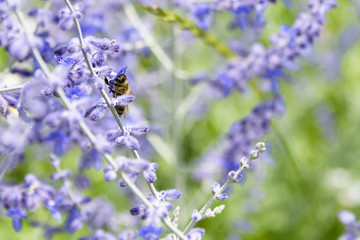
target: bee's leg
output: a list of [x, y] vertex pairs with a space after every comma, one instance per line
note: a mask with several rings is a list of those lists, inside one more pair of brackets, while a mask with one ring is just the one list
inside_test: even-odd
[[107, 85], [110, 85], [108, 80], [107, 77], [104, 77], [104, 80]]
[[113, 89], [112, 89], [109, 88], [111, 92], [114, 96], [115, 98], [117, 94]]

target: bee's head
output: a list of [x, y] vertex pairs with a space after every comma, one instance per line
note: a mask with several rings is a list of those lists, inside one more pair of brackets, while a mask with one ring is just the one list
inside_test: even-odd
[[125, 74], [127, 69], [127, 66], [123, 66], [125, 67], [121, 68], [119, 72], [117, 73], [115, 78], [113, 79], [115, 79], [121, 83], [125, 82], [126, 80], [127, 79]]
[[118, 74], [117, 81], [119, 81], [120, 83], [124, 83], [127, 79], [126, 75], [124, 74], [120, 74], [119, 76]]

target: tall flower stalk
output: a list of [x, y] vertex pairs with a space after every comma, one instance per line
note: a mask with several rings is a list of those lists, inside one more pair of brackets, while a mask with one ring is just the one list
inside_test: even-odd
[[[28, 173], [21, 184], [0, 184], [0, 204], [6, 211], [5, 216], [10, 218], [15, 232], [21, 232], [23, 220], [30, 218], [27, 212], [33, 212], [43, 205], [54, 219], [60, 222], [61, 226], [55, 227], [41, 221], [30, 220], [32, 225], [43, 228], [48, 239], [58, 232], [74, 233], [86, 225], [90, 235], [79, 238], [83, 240], [101, 239], [132, 240], [138, 237], [151, 240], [159, 239], [164, 232], [164, 240], [183, 240], [202, 239], [206, 230], [194, 227], [200, 220], [221, 214], [226, 205], [221, 205], [211, 209], [214, 202], [228, 200], [228, 189], [231, 184], [242, 182], [254, 167], [260, 155], [265, 152], [265, 143], [258, 141], [270, 131], [272, 118], [284, 113], [284, 101], [279, 89], [279, 79], [284, 76], [285, 69], [292, 69], [297, 66], [296, 59], [309, 50], [325, 22], [325, 14], [337, 4], [331, 0], [309, 0], [309, 13], [302, 13], [292, 26], [283, 26], [280, 31], [271, 38], [271, 46], [267, 48], [256, 42], [244, 52], [229, 45], [209, 30], [216, 12], [230, 12], [233, 18], [229, 23], [229, 28], [251, 29], [256, 33], [260, 32], [265, 24], [263, 13], [271, 1], [248, 1], [236, 4], [231, 1], [175, 1], [176, 9], [189, 11], [185, 17], [160, 5], [149, 4], [145, 1], [138, 5], [139, 9], [144, 9], [144, 17], [130, 1], [106, 1], [97, 9], [90, 8], [91, 1], [56, 0], [47, 2], [44, 8], [30, 9], [28, 16], [37, 23], [33, 32], [20, 7], [22, 2], [18, 1], [0, 1], [0, 43], [14, 61], [7, 69], [12, 73], [31, 80], [18, 85], [1, 84], [0, 93], [0, 108], [1, 120], [0, 153], [6, 157], [0, 166], [0, 177], [23, 162], [26, 145], [36, 145], [44, 151], [50, 152], [51, 165], [55, 169], [50, 178], [52, 183]], [[109, 84], [109, 91], [114, 90], [115, 80], [122, 75], [134, 87], [144, 87], [136, 96], [148, 100], [145, 104], [155, 112], [160, 93], [150, 84], [159, 84], [158, 77], [149, 77], [139, 86], [133, 81], [132, 71], [126, 72], [127, 67], [122, 67], [118, 73], [114, 72], [112, 65], [129, 65], [129, 69], [143, 68], [149, 69], [157, 65], [142, 59], [152, 53], [172, 78], [171, 103], [172, 130], [166, 129], [173, 140], [175, 150], [159, 136], [165, 130], [154, 123], [156, 135], [147, 138], [162, 155], [175, 162], [175, 185], [180, 189], [185, 181], [179, 169], [185, 161], [181, 135], [191, 111], [197, 116], [203, 114], [210, 103], [228, 96], [234, 91], [244, 92], [249, 85], [261, 98], [261, 102], [244, 118], [234, 122], [231, 128], [214, 146], [200, 156], [192, 174], [195, 180], [212, 179], [226, 177], [224, 184], [214, 182], [211, 187], [211, 197], [202, 208], [193, 210], [190, 221], [181, 232], [181, 208], [172, 204], [184, 194], [177, 189], [158, 190], [153, 183], [157, 180], [158, 163], [146, 161], [137, 151], [141, 146], [145, 157], [152, 150], [145, 140], [137, 137], [149, 131], [149, 126], [137, 123], [143, 121], [145, 112], [136, 108], [129, 116], [131, 120], [122, 120], [116, 107], [126, 108], [136, 97], [131, 95], [109, 96], [105, 84]], [[78, 193], [91, 184], [83, 174], [87, 168], [102, 169], [105, 182], [117, 180], [120, 187], [128, 187], [127, 197], [133, 205], [130, 211], [136, 222], [126, 221], [121, 232], [114, 226], [110, 215], [117, 213], [111, 204], [100, 198], [91, 199]], [[179, 68], [177, 45], [177, 38], [184, 32], [192, 32], [183, 41], [199, 40], [225, 58], [220, 68], [199, 77]], [[169, 54], [164, 39], [157, 39], [149, 29], [151, 24], [143, 20], [148, 12], [155, 15], [152, 20], [159, 20], [179, 27], [171, 34], [173, 51]], [[118, 41], [98, 37], [109, 34], [104, 21], [110, 14], [99, 14], [103, 8], [116, 13], [122, 11], [128, 24], [115, 22], [115, 29], [119, 28]], [[82, 150], [78, 165], [78, 172], [73, 177], [70, 170], [60, 168], [60, 157], [76, 145]], [[250, 79], [259, 77], [269, 81], [266, 97]], [[122, 156], [113, 157], [114, 148], [119, 146], [130, 149], [134, 158]], [[183, 88], [186, 84], [184, 80], [189, 80], [190, 85], [195, 85], [184, 100]], [[147, 190], [141, 189], [135, 182], [140, 174], [146, 183]], [[67, 31], [73, 28], [78, 38], [67, 39]], [[106, 220], [100, 219], [101, 214], [109, 215]], [[58, 13], [50, 12], [52, 8], [61, 9]], [[55, 28], [65, 34], [54, 33]], [[251, 150], [257, 141], [256, 150]], [[102, 161], [107, 164], [103, 169]], [[160, 181], [161, 186], [168, 184]]]

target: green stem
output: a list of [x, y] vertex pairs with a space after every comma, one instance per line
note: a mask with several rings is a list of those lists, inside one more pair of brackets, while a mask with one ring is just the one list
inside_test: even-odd
[[168, 11], [160, 8], [157, 6], [149, 6], [142, 4], [140, 4], [141, 7], [150, 13], [159, 17], [162, 21], [171, 23], [175, 23], [179, 24], [182, 29], [190, 30], [194, 36], [198, 37], [205, 43], [214, 48], [218, 53], [222, 55], [227, 59], [232, 59], [237, 57], [237, 55], [224, 43], [215, 35], [209, 32], [203, 30], [196, 25], [188, 19], [182, 17], [172, 11]]
[[[230, 184], [231, 183], [232, 183], [229, 178], [228, 179], [220, 188], [216, 193], [213, 193], [213, 194], [206, 204], [203, 206], [199, 212], [199, 213], [202, 217], [203, 218], [204, 217], [206, 212], [212, 205], [216, 200], [216, 196], [223, 193], [228, 187]], [[259, 156], [258, 154], [256, 158], [252, 158], [251, 155], [248, 159], [247, 157], [245, 162], [243, 162], [243, 163], [235, 173], [236, 178], [245, 170], [251, 160], [254, 160], [258, 158]], [[186, 234], [195, 226], [197, 222], [190, 220], [189, 224], [188, 224], [183, 233]]]
[[[112, 167], [114, 171], [118, 172], [120, 176], [136, 196], [148, 207], [152, 209], [155, 208], [151, 203], [135, 184], [129, 179], [126, 173], [120, 170], [111, 155], [106, 153], [101, 153], [103, 157]], [[45, 62], [42, 58], [40, 52], [34, 46], [30, 45], [30, 48], [33, 54], [34, 58], [38, 63], [43, 72], [48, 79], [51, 75], [51, 72]], [[97, 144], [96, 143], [96, 138], [84, 121], [80, 119], [79, 124], [82, 131], [88, 138], [93, 145]], [[56, 93], [59, 97], [63, 103], [66, 109], [72, 109], [73, 107], [71, 103], [64, 93], [63, 89], [57, 87]], [[162, 218], [163, 223], [182, 240], [187, 240], [180, 230], [173, 226], [169, 220]], [[25, 21], [23, 16], [21, 12], [16, 9], [14, 12], [19, 21], [20, 26], [25, 34], [27, 39], [29, 39], [29, 34], [25, 25]], [[88, 64], [90, 71], [93, 73], [95, 73], [90, 63]], [[154, 186], [150, 186], [151, 191], [156, 191]], [[71, 6], [71, 3], [67, 0], [65, 0], [66, 3]], [[82, 37], [80, 27], [77, 30], [80, 30], [79, 37]], [[84, 56], [87, 64], [89, 60]], [[110, 108], [111, 107], [110, 102], [108, 102]], [[77, 23], [76, 26], [81, 26]], [[73, 20], [78, 22], [77, 19]], [[83, 51], [84, 55], [87, 54]], [[109, 101], [111, 100], [107, 98]]]

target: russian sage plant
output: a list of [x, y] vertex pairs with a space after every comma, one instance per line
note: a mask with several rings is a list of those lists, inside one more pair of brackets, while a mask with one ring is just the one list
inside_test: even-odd
[[[258, 38], [266, 23], [264, 13], [270, 4], [277, 5], [276, 1], [265, 0], [229, 1], [175, 1], [171, 3], [164, 1], [134, 1], [50, 0], [33, 5], [32, 1], [2, 0], [0, 4], [0, 44], [9, 60], [1, 76], [0, 103], [1, 121], [0, 150], [2, 161], [0, 167], [0, 201], [3, 216], [7, 217], [16, 232], [21, 232], [23, 223], [30, 227], [43, 229], [45, 239], [50, 239], [60, 233], [77, 234], [81, 240], [178, 239], [203, 239], [206, 229], [195, 227], [199, 221], [221, 214], [226, 205], [212, 206], [215, 202], [228, 200], [230, 184], [244, 182], [249, 172], [256, 170], [259, 159], [267, 149], [261, 140], [271, 129], [272, 118], [285, 113], [284, 99], [279, 88], [279, 82], [287, 73], [299, 67], [298, 59], [309, 52], [320, 34], [327, 13], [338, 4], [332, 0], [310, 0], [291, 26], [279, 26], [279, 31], [270, 38], [270, 46], [265, 47]], [[177, 168], [186, 163], [181, 149], [180, 132], [186, 130], [184, 123], [188, 115], [197, 120], [206, 113], [210, 104], [225, 98], [235, 91], [245, 92], [250, 88], [259, 98], [259, 102], [247, 116], [234, 122], [229, 130], [196, 159], [191, 174], [183, 174], [193, 181], [213, 182], [208, 189], [210, 199], [198, 199], [189, 206], [181, 206], [183, 195], [188, 194], [179, 182], [186, 181]], [[208, 49], [222, 59], [216, 69], [185, 71], [179, 66], [180, 44], [177, 38], [181, 38], [182, 44], [189, 45], [196, 41], [208, 45]], [[95, 183], [88, 173], [93, 169], [107, 182], [117, 181], [122, 190], [110, 185], [114, 191], [122, 191], [123, 200], [107, 201], [106, 193], [88, 196], [89, 188]], [[253, 39], [230, 39], [226, 41], [211, 30], [211, 26], [221, 14], [229, 14], [230, 18], [220, 22], [234, 31], [252, 32]], [[24, 179], [14, 178], [17, 171], [24, 164], [45, 166], [47, 175], [36, 172], [25, 172]], [[171, 168], [176, 184], [175, 188], [165, 189], [158, 188], [167, 184], [156, 171]], [[160, 40], [152, 33], [159, 25], [175, 29]], [[38, 217], [33, 213], [44, 209], [57, 223]], [[76, 155], [71, 160], [77, 169], [67, 169], [64, 159]], [[162, 165], [153, 161], [156, 152], [166, 160]], [[119, 109], [131, 108], [126, 118], [119, 116]], [[125, 93], [119, 92], [124, 83], [129, 84], [132, 90]], [[354, 221], [345, 216], [342, 221], [350, 228]], [[182, 208], [194, 209], [189, 217], [182, 214]], [[127, 212], [118, 212], [119, 205], [126, 205]], [[170, 136], [175, 140], [171, 147], [165, 139]], [[241, 47], [242, 41], [251, 41], [251, 46]], [[260, 88], [261, 83], [266, 83], [267, 88]], [[202, 208], [198, 201], [206, 201]], [[118, 83], [120, 75], [125, 79]], [[186, 97], [184, 89], [190, 94]]]

